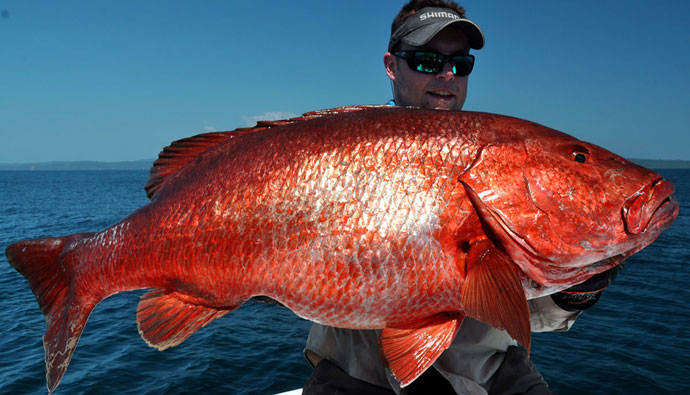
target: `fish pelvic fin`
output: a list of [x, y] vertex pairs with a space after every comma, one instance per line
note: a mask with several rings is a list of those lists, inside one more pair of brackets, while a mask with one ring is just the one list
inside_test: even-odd
[[409, 385], [433, 364], [443, 351], [449, 347], [457, 332], [465, 315], [464, 313], [457, 312], [455, 313], [440, 313], [406, 325], [384, 328], [379, 338], [379, 343], [383, 358], [402, 387]]
[[46, 331], [43, 337], [46, 371], [46, 383], [49, 394], [54, 391], [64, 375], [89, 316], [97, 302], [87, 297], [75, 286], [73, 262], [62, 254], [64, 248], [76, 240], [90, 236], [91, 232], [57, 238], [47, 238], [21, 241], [10, 245], [6, 251], [8, 262], [21, 274], [26, 278], [46, 319]]
[[505, 330], [526, 348], [529, 354], [530, 346], [530, 332], [529, 309], [522, 285], [515, 265], [506, 254], [501, 251], [488, 239], [482, 239], [472, 244], [465, 259], [467, 275], [461, 294], [461, 301], [467, 315], [476, 319], [490, 324], [498, 329]]
[[244, 301], [240, 302], [236, 305], [221, 309], [204, 306], [195, 302], [189, 296], [176, 292], [167, 293], [163, 290], [153, 290], [141, 297], [137, 311], [137, 324], [140, 335], [149, 346], [162, 351], [170, 347], [177, 346], [199, 329], [205, 326], [215, 319], [219, 318], [239, 307]]

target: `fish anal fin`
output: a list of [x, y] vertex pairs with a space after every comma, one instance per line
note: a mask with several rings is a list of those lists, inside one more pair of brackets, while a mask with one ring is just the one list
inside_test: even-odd
[[471, 245], [466, 258], [467, 276], [461, 294], [461, 301], [467, 315], [480, 321], [488, 323], [496, 328], [506, 331], [529, 351], [530, 347], [530, 330], [529, 309], [522, 285], [518, 275], [517, 267], [506, 254], [501, 251], [487, 238], [476, 242]]
[[455, 313], [443, 313], [431, 316], [400, 327], [387, 327], [383, 329], [379, 339], [379, 344], [383, 357], [394, 375], [399, 381], [402, 387], [407, 386], [431, 366], [444, 350], [448, 348], [456, 334], [465, 315], [459, 312]]
[[219, 318], [240, 306], [242, 303], [220, 309], [213, 308], [190, 302], [187, 296], [175, 292], [167, 293], [161, 290], [154, 290], [142, 296], [137, 309], [137, 322], [139, 333], [148, 345], [161, 351], [180, 344], [195, 332], [215, 319]]

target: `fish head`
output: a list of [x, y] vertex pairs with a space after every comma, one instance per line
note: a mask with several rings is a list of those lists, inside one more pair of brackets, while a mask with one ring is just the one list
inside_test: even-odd
[[595, 274], [609, 269], [654, 241], [678, 215], [678, 203], [674, 196], [674, 185], [656, 173], [635, 164], [605, 149], [543, 126], [522, 120], [508, 118], [496, 123], [503, 129], [493, 133], [480, 150], [474, 164], [461, 180], [469, 198], [480, 216], [485, 232], [498, 243], [529, 278], [553, 292], [582, 282]]

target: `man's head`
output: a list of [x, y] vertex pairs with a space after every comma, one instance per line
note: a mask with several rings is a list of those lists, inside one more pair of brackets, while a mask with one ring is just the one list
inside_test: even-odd
[[[454, 2], [435, 0], [412, 0], [402, 8], [392, 24], [391, 35], [388, 51], [384, 56], [386, 71], [392, 82], [396, 105], [455, 110], [460, 110], [464, 104], [467, 92], [467, 72], [472, 70], [473, 58], [467, 56], [470, 48], [479, 49], [484, 46], [484, 37], [478, 26], [464, 17], [464, 9]], [[440, 57], [434, 54], [445, 55]]]

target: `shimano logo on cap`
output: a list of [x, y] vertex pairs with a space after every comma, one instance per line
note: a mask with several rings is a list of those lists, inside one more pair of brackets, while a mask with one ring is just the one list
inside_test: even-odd
[[428, 18], [444, 18], [457, 19], [461, 19], [460, 17], [455, 14], [448, 12], [442, 11], [434, 12], [428, 11], [423, 13], [419, 15], [419, 20], [422, 21]]

